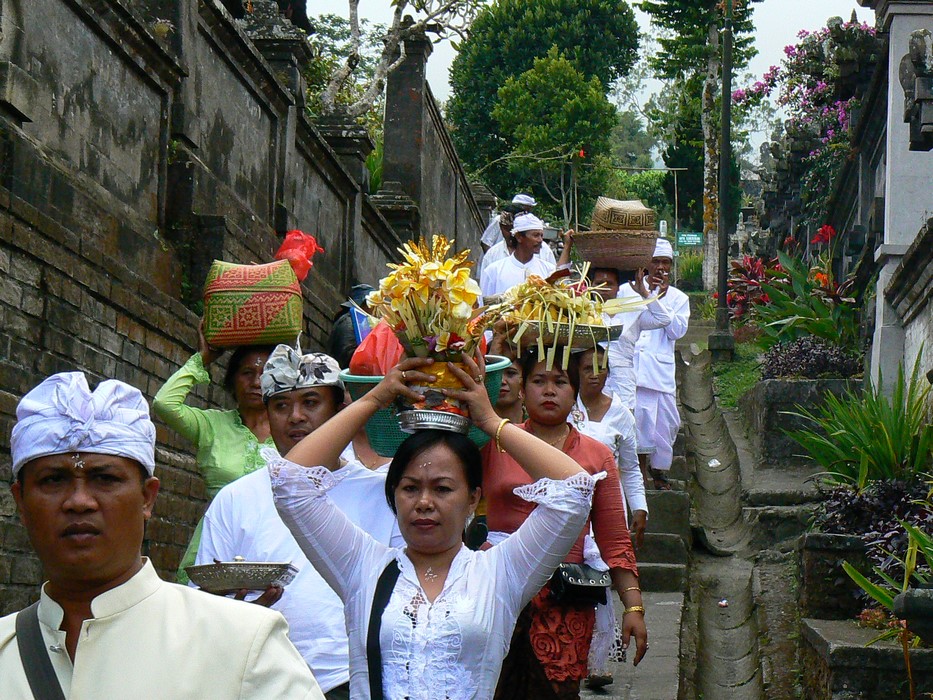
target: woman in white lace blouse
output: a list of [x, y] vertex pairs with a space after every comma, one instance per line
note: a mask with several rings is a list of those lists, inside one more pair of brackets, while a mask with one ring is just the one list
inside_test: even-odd
[[405, 359], [374, 388], [297, 445], [285, 458], [270, 461], [276, 507], [308, 558], [344, 602], [350, 649], [350, 681], [352, 698], [371, 698], [371, 681], [367, 665], [367, 635], [378, 578], [396, 564], [400, 572], [382, 617], [378, 641], [385, 699], [461, 700], [491, 698], [518, 614], [545, 583], [573, 545], [587, 519], [596, 480], [565, 454], [496, 416], [482, 385], [482, 368], [466, 358], [467, 372], [454, 369], [466, 389], [445, 391], [468, 402], [473, 422], [526, 470], [536, 483], [523, 487], [519, 495], [539, 505], [525, 523], [504, 543], [488, 551], [472, 551], [461, 544], [464, 527], [480, 498], [481, 463], [478, 449], [463, 435], [441, 431], [424, 431], [409, 437], [396, 454], [387, 476], [386, 494], [407, 545], [404, 549], [387, 548], [348, 521], [326, 496], [340, 452], [377, 409], [389, 406], [397, 395], [415, 398], [406, 382], [428, 383], [434, 378], [418, 370], [430, 362], [422, 359]]

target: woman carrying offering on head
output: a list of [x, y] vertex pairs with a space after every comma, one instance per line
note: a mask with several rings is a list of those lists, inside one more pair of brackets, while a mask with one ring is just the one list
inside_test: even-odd
[[[625, 519], [617, 468], [611, 452], [602, 444], [581, 434], [567, 422], [579, 390], [578, 366], [572, 360], [565, 371], [556, 362], [551, 369], [532, 352], [521, 360], [527, 420], [520, 429], [576, 461], [589, 474], [606, 473], [607, 477], [596, 485], [590, 515], [596, 542], [609, 569], [612, 585], [626, 607], [621, 628], [624, 647], [634, 635], [637, 648], [634, 661], [637, 665], [647, 650], [647, 633], [634, 553]], [[550, 582], [531, 601], [519, 618], [508, 656], [504, 663], [495, 697], [510, 700], [517, 699], [579, 698], [580, 681], [588, 676], [587, 663], [595, 620], [595, 605], [577, 601], [569, 596], [555, 601]], [[511, 455], [498, 452], [492, 444], [484, 447], [484, 481], [490, 544], [496, 549], [501, 541], [523, 526], [530, 514], [529, 506], [513, 495], [514, 490], [527, 485], [528, 480]], [[575, 543], [563, 561], [573, 564], [583, 564], [584, 535], [589, 527], [578, 530]]]
[[[311, 562], [343, 600], [350, 643], [351, 697], [385, 698], [448, 699], [491, 698], [516, 619], [572, 547], [586, 521], [595, 484], [602, 475], [587, 475], [573, 459], [495, 414], [483, 385], [483, 366], [464, 356], [465, 370], [449, 365], [465, 388], [443, 390], [468, 405], [472, 422], [490, 437], [490, 445], [508, 455], [527, 476], [516, 497], [528, 500], [530, 515], [511, 537], [490, 551], [474, 552], [463, 545], [463, 530], [480, 499], [482, 469], [479, 450], [465, 435], [428, 429], [408, 437], [394, 456], [386, 481], [386, 495], [407, 546], [402, 549], [387, 548], [350, 523], [327, 496], [342, 449], [378, 409], [388, 407], [397, 396], [416, 402], [420, 397], [406, 383], [428, 384], [435, 378], [421, 370], [432, 361], [416, 358], [401, 361], [377, 386], [303, 440], [283, 458], [269, 461], [277, 510]], [[372, 613], [376, 594], [386, 602], [383, 614]], [[395, 569], [398, 573], [394, 584], [387, 582]]]
[[[259, 451], [262, 445], [275, 446], [271, 438], [266, 407], [262, 399], [260, 380], [265, 363], [273, 346], [242, 346], [234, 349], [225, 374], [224, 387], [235, 400], [237, 408], [230, 410], [205, 410], [186, 405], [185, 401], [195, 385], [211, 382], [207, 367], [224, 352], [209, 345], [203, 334], [203, 327], [199, 326], [198, 351], [166, 381], [153, 400], [153, 410], [167, 425], [197, 446], [197, 463], [199, 471], [205, 481], [208, 495], [211, 499], [227, 484], [265, 465]], [[202, 526], [199, 522], [178, 569], [178, 582], [188, 583], [184, 568], [195, 563]]]

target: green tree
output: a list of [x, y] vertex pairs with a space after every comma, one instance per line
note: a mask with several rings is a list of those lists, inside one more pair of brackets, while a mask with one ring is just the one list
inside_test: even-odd
[[618, 119], [610, 135], [610, 151], [613, 164], [619, 166], [643, 168], [650, 168], [655, 164], [652, 152], [656, 145], [656, 141], [647, 131], [644, 123], [640, 116], [633, 111], [627, 110], [618, 112]]
[[[704, 267], [704, 281], [710, 288], [715, 281], [718, 264], [718, 216], [719, 110], [717, 104], [721, 82], [721, 46], [718, 33], [724, 22], [724, 0], [642, 0], [640, 8], [650, 15], [652, 21], [661, 31], [658, 41], [661, 48], [649, 61], [657, 76], [677, 84], [693, 83], [701, 77], [699, 121], [702, 137], [703, 197], [703, 230], [706, 236]], [[752, 4], [762, 0], [731, 0], [733, 4], [733, 71], [743, 68], [756, 53], [753, 42]]]
[[605, 183], [605, 170], [600, 168], [580, 168], [588, 154], [602, 154], [608, 151], [610, 133], [617, 120], [615, 107], [607, 100], [603, 86], [596, 75], [588, 79], [552, 46], [546, 57], [535, 60], [532, 68], [519, 76], [508, 79], [498, 92], [499, 101], [492, 114], [499, 127], [499, 133], [510, 149], [504, 163], [509, 170], [520, 177], [532, 177], [536, 190], [544, 192], [551, 201], [560, 207], [560, 213], [566, 225], [572, 222], [577, 193], [593, 199]]
[[468, 169], [482, 172], [481, 177], [495, 191], [505, 194], [522, 182], [515, 180], [515, 170], [498, 161], [510, 153], [512, 147], [500, 132], [498, 123], [492, 116], [500, 100], [499, 90], [509, 78], [516, 78], [532, 68], [535, 59], [545, 56], [553, 45], [587, 79], [596, 77], [604, 94], [610, 85], [629, 70], [637, 57], [638, 32], [633, 10], [622, 0], [499, 0], [484, 8], [473, 21], [468, 38], [461, 44], [451, 70], [451, 96], [446, 114], [452, 125], [455, 144]]

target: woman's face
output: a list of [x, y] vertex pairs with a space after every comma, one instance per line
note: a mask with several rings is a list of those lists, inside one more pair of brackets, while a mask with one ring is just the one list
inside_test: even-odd
[[256, 351], [244, 355], [234, 377], [234, 396], [239, 410], [260, 410], [265, 411], [265, 406], [262, 399], [260, 380], [265, 363], [268, 358], [268, 352], [262, 351]]
[[[608, 367], [604, 367], [603, 357], [602, 354], [598, 354], [593, 350], [588, 350], [579, 358], [580, 393], [589, 396], [594, 396], [602, 392], [608, 377]], [[597, 367], [597, 371], [594, 372], [594, 356]]]
[[556, 365], [550, 370], [545, 369], [547, 364], [543, 361], [536, 364], [524, 382], [525, 402], [526, 411], [530, 419], [542, 425], [556, 425], [566, 421], [576, 399], [576, 393], [565, 370]]
[[522, 400], [522, 381], [521, 368], [514, 363], [504, 370], [497, 405], [499, 407], [506, 408], [511, 407]]
[[437, 444], [415, 456], [405, 470], [394, 493], [399, 528], [409, 548], [421, 554], [438, 554], [460, 546], [467, 518], [475, 509], [480, 499], [480, 488], [471, 491], [466, 479], [464, 466], [459, 457], [444, 444]]

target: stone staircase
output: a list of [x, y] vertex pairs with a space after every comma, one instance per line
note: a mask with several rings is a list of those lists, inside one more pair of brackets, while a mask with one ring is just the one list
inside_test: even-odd
[[691, 545], [690, 514], [690, 496], [683, 490], [659, 491], [652, 490], [647, 492], [649, 514], [648, 525], [643, 546], [637, 553], [641, 587], [644, 591], [659, 592], [685, 591], [687, 582], [688, 554]]

